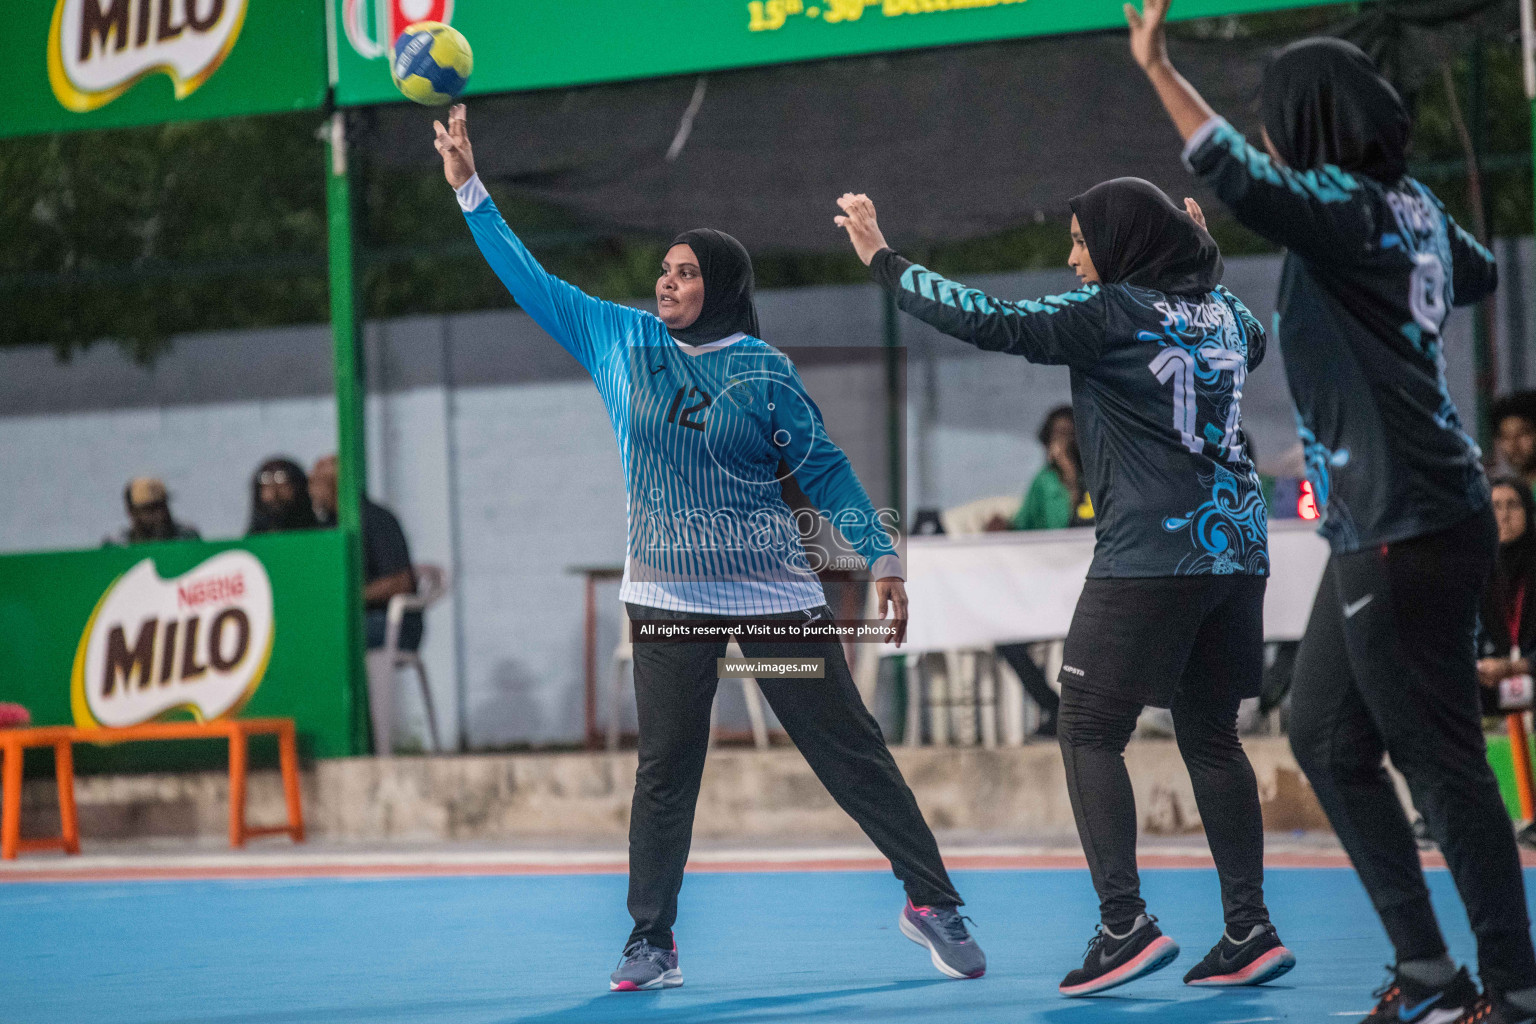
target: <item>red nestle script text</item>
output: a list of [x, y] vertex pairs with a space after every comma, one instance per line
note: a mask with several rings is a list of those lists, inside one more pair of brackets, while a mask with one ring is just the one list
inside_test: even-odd
[[243, 575], [238, 573], [233, 575], [196, 580], [177, 587], [178, 605], [183, 608], [194, 608], [214, 602], [227, 601], [243, 596], [245, 589]]

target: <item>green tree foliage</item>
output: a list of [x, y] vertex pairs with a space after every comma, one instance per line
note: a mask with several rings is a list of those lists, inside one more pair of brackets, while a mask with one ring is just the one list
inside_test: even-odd
[[[122, 345], [140, 359], [151, 359], [179, 332], [326, 321], [324, 157], [319, 116], [311, 113], [0, 142], [0, 345], [50, 345], [64, 358], [83, 345], [104, 340]], [[465, 236], [456, 207], [443, 201], [441, 178], [436, 172], [361, 166], [358, 236], [365, 313], [370, 317], [504, 307], [512, 303]], [[1484, 185], [1494, 235], [1529, 234], [1532, 224], [1529, 118], [1522, 88], [1518, 40], [1502, 35], [1485, 39], [1479, 68], [1464, 45], [1447, 55], [1461, 106], [1489, 160]], [[595, 235], [558, 211], [513, 201], [501, 204], [551, 271], [610, 299], [649, 296], [665, 239]], [[1434, 187], [1462, 223], [1472, 226], [1463, 149], [1440, 76], [1429, 75], [1416, 96], [1415, 171]], [[962, 274], [1062, 266], [1067, 255], [1062, 225], [1050, 221], [1017, 227], [987, 238], [912, 252], [913, 256], [948, 273]], [[1189, 23], [1177, 31], [1199, 38], [1288, 37], [1334, 25], [1356, 5]], [[756, 263], [761, 287], [867, 282], [867, 273], [850, 254], [763, 254]], [[1230, 256], [1268, 251], [1266, 243], [1211, 209], [1212, 232]], [[1483, 81], [1481, 112], [1472, 85], [1479, 74]]]
[[0, 310], [0, 344], [47, 344], [64, 356], [83, 343], [108, 338], [149, 359], [173, 333], [225, 327], [324, 320], [327, 314], [324, 251], [324, 192], [311, 116], [248, 119], [14, 140], [0, 144]]

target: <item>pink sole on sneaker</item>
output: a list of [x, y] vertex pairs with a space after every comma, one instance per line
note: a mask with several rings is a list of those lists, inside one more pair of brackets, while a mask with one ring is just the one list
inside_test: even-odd
[[985, 966], [973, 973], [962, 973], [948, 965], [918, 927], [908, 919], [905, 912], [898, 919], [899, 929], [906, 938], [930, 950], [931, 963], [943, 974], [957, 980], [971, 980], [983, 977], [986, 972]]
[[1286, 947], [1280, 946], [1266, 953], [1242, 970], [1224, 975], [1218, 975], [1185, 983], [1192, 987], [1229, 987], [1259, 985], [1280, 977], [1295, 966], [1295, 957]]
[[1165, 967], [1177, 957], [1180, 951], [1176, 943], [1167, 936], [1159, 936], [1144, 950], [1130, 961], [1115, 970], [1089, 982], [1075, 986], [1059, 986], [1059, 992], [1067, 997], [1087, 995], [1113, 988]]

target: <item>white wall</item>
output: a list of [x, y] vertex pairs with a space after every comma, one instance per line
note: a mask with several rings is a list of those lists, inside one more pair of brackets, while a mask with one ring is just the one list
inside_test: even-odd
[[[466, 696], [462, 717], [472, 747], [577, 741], [582, 722], [582, 582], [572, 566], [622, 564], [624, 482], [609, 422], [597, 394], [578, 366], [519, 312], [397, 320], [369, 328], [369, 490], [399, 515], [417, 561], [445, 565], [456, 577], [450, 598], [430, 614], [424, 649], [444, 739], [456, 738], [460, 687]], [[123, 524], [121, 492], [127, 478], [145, 473], [166, 479], [176, 515], [212, 538], [239, 536], [249, 515], [249, 475], [264, 458], [282, 453], [306, 464], [335, 448], [328, 331], [317, 327], [186, 337], [154, 367], [134, 366], [109, 346], [96, 346], [64, 365], [42, 350], [0, 351], [0, 474], [10, 499], [0, 504], [0, 551], [93, 547]], [[908, 348], [907, 493], [912, 506], [948, 506], [986, 495], [1021, 494], [1042, 460], [1034, 435], [1047, 409], [1068, 400], [1066, 372], [968, 348], [904, 318], [900, 336]], [[884, 378], [879, 359], [856, 366], [801, 359], [803, 376], [878, 505], [886, 500]], [[883, 337], [879, 296], [871, 286], [766, 293], [761, 302], [765, 334], [784, 348], [878, 347]], [[1244, 395], [1247, 425], [1271, 465], [1295, 442], [1279, 351], [1273, 349]], [[1278, 261], [1230, 260], [1227, 283], [1269, 323]], [[1470, 413], [1471, 371], [1469, 316], [1459, 311], [1448, 334], [1452, 396]], [[1010, 298], [1040, 295], [1071, 283], [1068, 276], [1048, 273], [982, 277], [971, 282]], [[617, 589], [601, 590], [600, 705], [605, 704], [609, 653], [617, 630]]]

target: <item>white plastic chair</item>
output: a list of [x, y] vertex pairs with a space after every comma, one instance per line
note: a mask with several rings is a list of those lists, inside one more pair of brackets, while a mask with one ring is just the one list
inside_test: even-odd
[[[907, 703], [905, 713], [904, 745], [913, 747], [923, 745], [923, 711], [928, 710], [928, 738], [934, 746], [976, 746], [993, 749], [999, 744], [999, 704], [1008, 699], [1000, 696], [1006, 678], [992, 648], [966, 649], [912, 653], [906, 656]], [[857, 651], [853, 670], [856, 686], [866, 706], [873, 708], [877, 688], [881, 652], [873, 648]], [[866, 596], [865, 619], [878, 618], [878, 596], [872, 584]], [[1006, 735], [1011, 728], [1007, 722], [1002, 726]]]
[[434, 565], [416, 565], [414, 570], [418, 586], [414, 594], [396, 594], [387, 604], [385, 638], [381, 652], [386, 693], [370, 693], [370, 705], [374, 720], [375, 741], [377, 746], [392, 748], [394, 683], [399, 669], [408, 668], [415, 672], [427, 720], [430, 748], [434, 753], [440, 750], [434, 707], [427, 672], [418, 652], [399, 649], [399, 639], [404, 617], [409, 612], [423, 612], [447, 595], [450, 576], [444, 568]]
[[[619, 708], [624, 693], [627, 670], [632, 670], [634, 656], [629, 616], [621, 611], [620, 618], [620, 638], [612, 657], [612, 685], [606, 745], [609, 751], [618, 749], [620, 724]], [[770, 744], [762, 694], [754, 677], [740, 677], [744, 698], [756, 749], [768, 749]], [[728, 642], [724, 657], [741, 659], [744, 655], [733, 638]], [[719, 692], [717, 688], [717, 699], [711, 708], [710, 747], [714, 742], [714, 724]]]
[[986, 523], [994, 517], [1010, 519], [1019, 511], [1023, 500], [1016, 494], [989, 497], [978, 499], [942, 510], [939, 516], [946, 534], [951, 536], [972, 535], [985, 532]]

